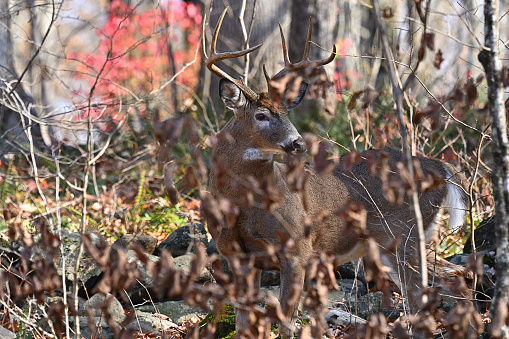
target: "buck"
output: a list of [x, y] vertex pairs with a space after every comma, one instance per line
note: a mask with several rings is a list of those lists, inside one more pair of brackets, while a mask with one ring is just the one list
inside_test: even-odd
[[[385, 163], [388, 177], [394, 176], [398, 181], [403, 156], [401, 152], [390, 148], [362, 152], [360, 160], [347, 167], [345, 158], [341, 158], [337, 166], [330, 172], [319, 175], [309, 164], [304, 167], [307, 177], [304, 192], [296, 192], [290, 185], [287, 178], [288, 166], [273, 159], [276, 154], [298, 154], [306, 151], [306, 143], [289, 119], [287, 111], [299, 104], [306, 92], [308, 81], [302, 81], [298, 90], [277, 88], [282, 79], [321, 67], [334, 59], [335, 48], [328, 58], [317, 61], [308, 60], [311, 32], [310, 22], [303, 58], [299, 63], [290, 63], [283, 33], [280, 27], [285, 67], [271, 78], [263, 68], [268, 86], [268, 92], [256, 93], [241, 80], [234, 79], [215, 64], [219, 61], [242, 56], [257, 49], [260, 45], [242, 51], [218, 53], [215, 46], [226, 9], [214, 30], [209, 56], [206, 52], [204, 31], [202, 35], [203, 53], [206, 65], [210, 71], [220, 77], [219, 93], [224, 103], [234, 114], [218, 134], [213, 149], [213, 160], [217, 165], [211, 171], [209, 188], [214, 197], [228, 199], [238, 205], [239, 214], [231, 226], [209, 228], [219, 251], [228, 258], [232, 253], [232, 244], [236, 242], [244, 253], [261, 253], [271, 247], [276, 249], [277, 265], [280, 271], [280, 302], [284, 313], [292, 316], [280, 326], [281, 337], [292, 337], [297, 310], [285, 302], [293, 296], [295, 285], [301, 293], [305, 277], [305, 269], [310, 257], [316, 252], [328, 252], [334, 255], [339, 264], [368, 255], [366, 238], [376, 239], [379, 248], [386, 249], [394, 245], [397, 236], [402, 237], [395, 254], [384, 250], [380, 253], [383, 264], [390, 268], [389, 277], [398, 285], [412, 312], [418, 311], [419, 283], [416, 222], [409, 206], [410, 200], [406, 194], [400, 205], [387, 197], [387, 183], [380, 174], [381, 164]], [[456, 228], [462, 225], [467, 207], [466, 196], [451, 166], [439, 160], [419, 156], [412, 159], [422, 169], [420, 184], [427, 178], [433, 177], [435, 182], [444, 182], [427, 189], [419, 189], [419, 201], [427, 243], [435, 229], [440, 208], [448, 208], [450, 212], [449, 227]], [[250, 205], [242, 204], [247, 192], [246, 184], [254, 179], [261, 183], [269, 181], [283, 194], [283, 201], [273, 209], [262, 208], [265, 196], [258, 194]], [[366, 212], [365, 231], [360, 233], [346, 230], [348, 222], [337, 213], [353, 202], [362, 205]], [[238, 334], [246, 326], [248, 313], [238, 309], [236, 313]], [[264, 260], [256, 260], [255, 283], [259, 285], [261, 269], [271, 269]], [[289, 255], [280, 251], [286, 239], [292, 239], [294, 244]]]

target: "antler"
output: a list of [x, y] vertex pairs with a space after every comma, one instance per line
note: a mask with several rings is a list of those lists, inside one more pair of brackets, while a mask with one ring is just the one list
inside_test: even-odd
[[235, 83], [246, 96], [246, 97], [252, 101], [256, 101], [259, 96], [256, 92], [251, 89], [241, 80], [235, 79], [214, 64], [218, 62], [227, 59], [237, 58], [238, 57], [243, 56], [259, 48], [264, 43], [261, 43], [253, 47], [239, 51], [218, 53], [216, 49], [217, 40], [224, 17], [229, 7], [227, 7], [223, 12], [216, 26], [213, 36], [210, 49], [210, 56], [207, 56], [205, 43], [205, 28], [206, 16], [203, 20], [202, 33], [202, 51], [204, 58], [204, 62], [209, 70], [221, 78], [225, 78]]
[[[276, 74], [272, 79], [274, 80], [282, 77], [288, 72], [293, 72], [311, 67], [314, 68], [325, 65], [329, 63], [334, 59], [336, 52], [336, 47], [337, 46], [333, 45], [333, 51], [329, 57], [321, 60], [312, 61], [308, 59], [309, 55], [311, 38], [312, 28], [312, 21], [310, 16], [309, 22], [309, 26], [303, 57], [301, 61], [297, 63], [291, 63], [289, 59], [287, 47], [282, 28], [280, 23], [279, 26], [282, 43], [284, 61], [285, 67]], [[268, 75], [264, 69], [264, 72], [267, 82], [271, 79]]]

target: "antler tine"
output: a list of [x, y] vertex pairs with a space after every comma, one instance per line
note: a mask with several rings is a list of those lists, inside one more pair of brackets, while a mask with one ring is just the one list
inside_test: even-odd
[[291, 64], [289, 60], [288, 52], [286, 43], [282, 27], [280, 23], [279, 22], [279, 26], [282, 43], [283, 52], [284, 62], [285, 66], [289, 66]]
[[266, 81], [267, 81], [268, 84], [270, 80], [271, 79], [266, 70], [265, 64], [263, 64], [262, 67]]
[[327, 65], [325, 64], [327, 64], [334, 60], [334, 59], [336, 55], [336, 47], [337, 46], [333, 45], [333, 49], [330, 56], [321, 60], [316, 61], [317, 68], [319, 66]]
[[222, 13], [215, 28], [211, 44], [211, 46], [210, 50], [211, 56], [215, 54], [216, 54], [216, 48], [219, 31], [222, 25], [222, 23], [229, 7], [226, 7], [224, 11]]
[[[333, 44], [333, 50], [329, 57], [319, 60], [313, 61], [309, 60], [309, 56], [311, 40], [312, 30], [312, 20], [310, 16], [308, 31], [303, 56], [301, 61], [297, 63], [291, 63], [289, 59], [288, 53], [288, 49], [286, 43], [281, 24], [279, 24], [280, 32], [282, 42], [283, 54], [285, 67], [276, 74], [272, 79], [281, 77], [288, 72], [292, 72], [301, 70], [305, 69], [309, 67], [317, 67], [325, 65], [331, 62], [335, 58], [336, 52], [336, 48]], [[269, 80], [266, 73], [267, 82]]]
[[215, 29], [211, 43], [210, 56], [208, 56], [206, 52], [205, 31], [205, 17], [204, 17], [202, 29], [202, 52], [204, 56], [204, 62], [209, 70], [221, 78], [225, 78], [235, 83], [250, 100], [255, 101], [258, 99], [258, 94], [251, 89], [242, 81], [232, 77], [215, 65], [218, 62], [227, 59], [237, 58], [238, 57], [243, 56], [259, 48], [264, 43], [261, 43], [251, 48], [233, 52], [226, 52], [220, 53], [216, 52], [217, 41], [223, 20], [229, 7], [226, 7], [220, 17]]
[[312, 20], [310, 15], [309, 20], [309, 26], [306, 40], [304, 52], [303, 56], [302, 61], [307, 61], [309, 56], [310, 46], [311, 37], [312, 31]]
[[201, 40], [202, 50], [202, 54], [204, 57], [204, 59], [208, 59], [208, 56], [206, 50], [205, 32], [205, 28], [206, 20], [207, 18], [205, 13], [203, 18], [202, 25], [202, 31]]

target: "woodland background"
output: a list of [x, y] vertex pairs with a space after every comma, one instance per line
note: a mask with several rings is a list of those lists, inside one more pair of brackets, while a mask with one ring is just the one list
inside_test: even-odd
[[[327, 68], [331, 84], [325, 97], [312, 92], [290, 115], [300, 133], [311, 133], [328, 144], [329, 156], [346, 155], [349, 151], [402, 145], [393, 91], [382, 42], [388, 40], [400, 84], [411, 153], [442, 159], [457, 165], [467, 177], [471, 206], [466, 227], [454, 234], [442, 226], [433, 244], [439, 256], [446, 257], [462, 252], [473, 230], [494, 215], [494, 197], [491, 176], [495, 166], [486, 74], [477, 57], [485, 44], [484, 2], [474, 0], [378, 1], [378, 14], [370, 1], [348, 0], [271, 1], [267, 0], [223, 1], [162, 1], [2, 0], [0, 6], [0, 193], [0, 231], [30, 250], [35, 235], [44, 234], [34, 242], [47, 241], [46, 229], [57, 235], [54, 258], [62, 254], [61, 231], [100, 234], [110, 243], [127, 234], [149, 234], [161, 241], [177, 228], [200, 220], [200, 190], [206, 189], [210, 152], [208, 138], [231, 117], [218, 97], [218, 79], [201, 65], [200, 42], [202, 20], [207, 16], [207, 42], [222, 10], [230, 5], [218, 44], [218, 51], [237, 50], [263, 42], [263, 46], [249, 57], [223, 65], [235, 77], [243, 75], [254, 90], [265, 91], [261, 64], [273, 75], [282, 67], [282, 50], [277, 26], [280, 22], [288, 40], [290, 60], [300, 60], [310, 16], [314, 19], [310, 59], [325, 58], [336, 44], [337, 56]], [[38, 336], [72, 336], [73, 326], [68, 322], [60, 330], [42, 321], [33, 321], [19, 305], [22, 300], [39, 299], [37, 295], [63, 295], [58, 277], [37, 278], [37, 267], [48, 272], [48, 268], [27, 264], [34, 259], [12, 258], [2, 261], [4, 294], [0, 314], [0, 322], [18, 334]], [[504, 108], [508, 110], [509, 1], [499, 2], [499, 41]], [[74, 316], [78, 282], [76, 277], [73, 290], [54, 307], [46, 301], [44, 320]], [[86, 240], [80, 241], [77, 265], [84, 254], [98, 259]], [[11, 244], [1, 245], [4, 254], [12, 250]], [[182, 330], [189, 335], [195, 332], [192, 325]], [[376, 18], [380, 19], [386, 33], [381, 34]], [[347, 335], [359, 330], [353, 327], [340, 333]], [[8, 274], [16, 266], [17, 280]], [[485, 308], [485, 323], [491, 322]], [[17, 285], [21, 294], [12, 293]], [[183, 297], [187, 303], [192, 292]], [[193, 281], [182, 279], [184, 285]]]

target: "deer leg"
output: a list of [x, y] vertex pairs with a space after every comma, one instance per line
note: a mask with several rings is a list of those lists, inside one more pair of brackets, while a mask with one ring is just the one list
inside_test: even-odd
[[422, 292], [420, 288], [420, 276], [417, 253], [409, 246], [405, 249], [400, 248], [395, 254], [389, 253], [381, 253], [381, 258], [384, 265], [390, 267], [389, 277], [400, 289], [402, 297], [406, 300], [409, 307], [408, 314], [414, 314], [419, 311], [420, 301], [420, 296]]
[[293, 257], [289, 258], [284, 258], [280, 259], [280, 277], [281, 281], [280, 290], [280, 303], [284, 314], [286, 315], [287, 319], [284, 323], [279, 324], [281, 338], [292, 338], [295, 327], [295, 323], [297, 318], [297, 309], [301, 298], [303, 287], [305, 274], [305, 270], [298, 259], [300, 258]]
[[[249, 317], [251, 313], [250, 310], [241, 308], [236, 308], [235, 312], [236, 314], [236, 334], [241, 335], [246, 334], [246, 336], [249, 336], [248, 331], [251, 326]], [[261, 277], [262, 270], [255, 268], [252, 269], [255, 270], [253, 280], [253, 289], [260, 289]], [[245, 281], [238, 281], [238, 279], [234, 282], [238, 286], [237, 284], [245, 284]]]

